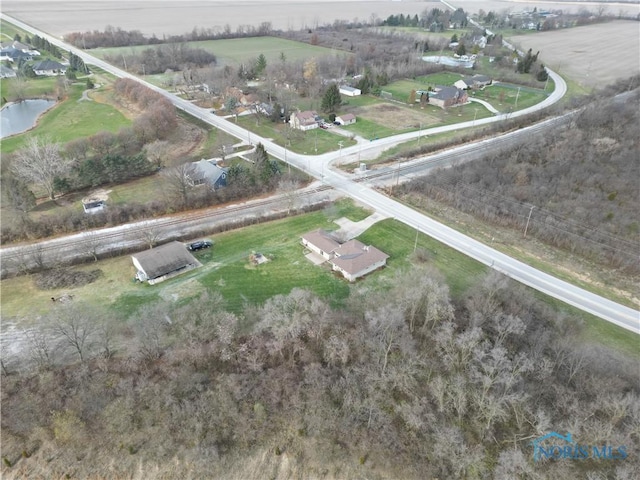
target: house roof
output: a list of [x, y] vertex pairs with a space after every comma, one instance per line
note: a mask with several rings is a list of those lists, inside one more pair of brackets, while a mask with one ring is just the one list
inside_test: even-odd
[[334, 251], [334, 250], [341, 245], [326, 231], [318, 228], [318, 230], [308, 233], [302, 236], [302, 239], [315, 246], [321, 250], [325, 252], [330, 253]]
[[335, 255], [331, 262], [349, 274], [354, 275], [381, 261], [385, 260], [390, 257], [380, 250], [372, 246], [368, 246], [355, 239], [353, 239], [339, 246], [333, 251]]
[[344, 85], [339, 87], [339, 90], [342, 90], [351, 92], [355, 92], [360, 91], [360, 89], [353, 87]]
[[313, 111], [302, 111], [300, 112], [294, 112], [300, 123], [304, 125], [308, 125], [310, 124], [317, 123], [317, 119], [318, 115], [317, 112]]
[[210, 182], [214, 184], [222, 177], [226, 174], [227, 170], [215, 164], [208, 160], [203, 159], [197, 162], [193, 162], [198, 174], [200, 175]]
[[347, 121], [354, 120], [356, 119], [355, 115], [351, 113], [347, 113], [347, 114], [340, 115], [338, 118], [342, 119], [341, 120], [346, 122]]
[[57, 70], [66, 69], [66, 67], [60, 63], [55, 61], [49, 60], [43, 60], [45, 61], [36, 62], [33, 66], [33, 70]]
[[3, 77], [13, 77], [17, 75], [15, 71], [12, 69], [4, 65], [0, 65], [0, 76]]
[[491, 77], [484, 75], [477, 74], [469, 77], [465, 77], [463, 80], [467, 85], [472, 85], [477, 82], [478, 83], [488, 82], [491, 81]]
[[0, 50], [0, 54], [1, 56], [5, 56], [16, 59], [21, 57], [26, 58], [30, 58], [31, 54], [22, 51], [13, 47], [5, 47]]
[[438, 89], [435, 94], [431, 95], [431, 98], [442, 99], [440, 100], [454, 99], [459, 98], [464, 92], [460, 89], [454, 86], [440, 86], [442, 87], [437, 87]]
[[198, 265], [197, 261], [181, 242], [174, 241], [155, 248], [132, 255], [137, 261], [149, 279], [153, 279], [167, 274], [191, 265]]

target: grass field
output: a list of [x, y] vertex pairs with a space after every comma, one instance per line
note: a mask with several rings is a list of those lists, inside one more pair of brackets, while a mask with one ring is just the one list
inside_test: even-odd
[[[253, 37], [245, 38], [185, 42], [190, 48], [201, 48], [217, 56], [218, 66], [231, 65], [238, 65], [255, 60], [261, 53], [265, 56], [267, 63], [273, 65], [281, 62], [281, 55], [284, 54], [286, 62], [294, 62], [308, 59], [314, 57], [318, 58], [330, 56], [337, 56], [342, 57], [350, 55], [350, 53], [280, 38], [272, 37]], [[108, 55], [127, 55], [133, 52], [139, 53], [150, 46], [134, 46], [132, 47], [104, 48], [90, 50], [92, 54], [103, 59]]]
[[[231, 308], [240, 309], [245, 302], [258, 303], [275, 294], [289, 292], [295, 285], [309, 288], [319, 294], [338, 302], [349, 294], [348, 284], [323, 268], [313, 268], [303, 256], [299, 236], [318, 227], [333, 230], [339, 227], [332, 221], [345, 216], [355, 222], [367, 216], [368, 212], [354, 205], [351, 200], [344, 200], [325, 210], [216, 235], [211, 237], [215, 242], [215, 248], [195, 254], [204, 266], [155, 286], [132, 282], [135, 271], [129, 255], [75, 267], [81, 270], [101, 269], [102, 275], [95, 283], [76, 288], [67, 288], [43, 291], [36, 288], [33, 275], [1, 280], [3, 319], [7, 321], [23, 318], [28, 322], [53, 308], [50, 298], [72, 293], [75, 299], [92, 305], [109, 307], [120, 317], [127, 317], [141, 305], [163, 298], [179, 301], [198, 294], [208, 288], [221, 291]], [[250, 267], [248, 258], [253, 251], [272, 257], [272, 261], [255, 268]]]
[[[338, 142], [342, 142], [344, 147], [354, 145], [355, 141], [319, 128], [303, 132], [298, 136], [288, 142], [285, 137], [285, 125], [274, 123], [263, 117], [257, 122], [255, 116], [251, 115], [239, 116], [237, 123], [243, 127], [263, 137], [272, 139], [277, 144], [282, 146], [286, 143], [289, 150], [294, 152], [312, 155], [325, 153], [338, 150], [339, 146]], [[236, 120], [230, 119], [231, 123]]]

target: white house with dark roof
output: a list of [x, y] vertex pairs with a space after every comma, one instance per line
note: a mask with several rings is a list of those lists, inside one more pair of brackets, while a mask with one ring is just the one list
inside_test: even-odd
[[43, 60], [45, 61], [36, 62], [33, 66], [33, 70], [36, 75], [41, 76], [54, 76], [63, 75], [66, 73], [67, 67], [64, 65], [58, 62], [50, 60]]
[[24, 52], [11, 46], [7, 47], [3, 47], [0, 51], [0, 61], [16, 62], [20, 60], [31, 61], [33, 57], [31, 53]]
[[174, 241], [164, 245], [132, 255], [132, 261], [137, 270], [136, 278], [143, 282], [145, 281], [152, 285], [163, 281], [172, 277], [188, 271], [201, 265], [182, 243]]
[[332, 266], [332, 270], [338, 272], [349, 281], [353, 282], [369, 273], [385, 266], [389, 256], [380, 250], [372, 246], [366, 245], [355, 239], [350, 240], [342, 244], [332, 237], [330, 233], [320, 229], [306, 234], [302, 236], [302, 244], [308, 249], [316, 254], [321, 255]]

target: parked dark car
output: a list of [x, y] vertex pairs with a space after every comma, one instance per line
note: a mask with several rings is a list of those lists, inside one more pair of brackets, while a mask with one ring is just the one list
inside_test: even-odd
[[193, 251], [197, 251], [202, 249], [209, 248], [212, 246], [212, 242], [208, 241], [197, 241], [187, 245], [188, 250]]

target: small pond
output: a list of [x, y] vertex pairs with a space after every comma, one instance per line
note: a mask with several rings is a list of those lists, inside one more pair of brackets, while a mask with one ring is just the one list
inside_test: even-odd
[[8, 105], [0, 111], [1, 126], [0, 133], [0, 138], [4, 138], [9, 136], [27, 131], [35, 125], [39, 116], [49, 108], [53, 106], [56, 102], [52, 100], [38, 99], [30, 99]]

